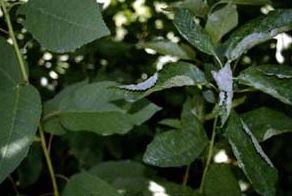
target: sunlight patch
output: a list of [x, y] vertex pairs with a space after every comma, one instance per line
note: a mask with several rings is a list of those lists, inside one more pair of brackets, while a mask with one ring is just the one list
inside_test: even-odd
[[151, 191], [153, 194], [153, 196], [170, 196], [170, 195], [166, 193], [166, 189], [164, 187], [153, 181], [150, 181], [149, 184], [148, 188], [150, 192]]

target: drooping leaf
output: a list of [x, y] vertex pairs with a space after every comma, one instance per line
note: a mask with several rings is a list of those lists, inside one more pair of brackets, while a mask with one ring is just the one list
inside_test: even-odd
[[29, 152], [27, 156], [22, 162], [20, 166], [19, 166], [17, 170], [19, 181], [20, 186], [22, 187], [26, 187], [35, 183], [38, 179], [41, 173], [43, 166], [43, 153], [41, 148], [39, 144], [36, 143], [32, 145]]
[[228, 4], [222, 8], [210, 14], [208, 17], [207, 23], [205, 28], [206, 30], [210, 35], [214, 43], [216, 43], [220, 41], [223, 36], [237, 26], [238, 22], [238, 14], [237, 10], [236, 5]]
[[274, 97], [287, 104], [292, 105], [292, 78], [288, 77], [292, 70], [291, 66], [277, 65], [263, 65], [258, 67], [253, 66], [241, 72], [239, 76], [239, 82], [245, 85], [250, 86]]
[[200, 155], [207, 145], [208, 140], [203, 127], [201, 123], [196, 116], [191, 113], [191, 108], [189, 108], [189, 99], [184, 106], [184, 109], [182, 113], [182, 127], [181, 129], [165, 132], [156, 136], [152, 142], [148, 145], [145, 153], [143, 159], [145, 163], [161, 167], [173, 167], [187, 165], [189, 164]]
[[284, 9], [282, 10], [276, 10], [271, 12], [266, 16], [260, 17], [251, 21], [244, 25], [235, 32], [230, 36], [229, 40], [225, 43], [227, 47], [225, 55], [230, 61], [232, 61], [240, 57], [244, 52], [260, 43], [264, 42], [274, 37], [278, 34], [292, 29], [292, 9]]
[[33, 138], [36, 132], [41, 113], [41, 102], [39, 94], [35, 88], [31, 85], [21, 84], [22, 82], [20, 70], [16, 61], [16, 56], [12, 48], [4, 40], [0, 39], [0, 53], [6, 55], [2, 55], [0, 63], [0, 112], [1, 116], [0, 121], [0, 180], [1, 183], [10, 173], [16, 169], [27, 154]]
[[262, 5], [271, 4], [271, 1], [269, 0], [221, 0], [222, 4], [224, 2], [228, 3], [232, 3], [231, 2], [236, 4], [249, 5]]
[[179, 58], [188, 60], [193, 58], [190, 56], [189, 56], [188, 52], [183, 49], [179, 44], [172, 42], [168, 40], [157, 40], [149, 42], [141, 43], [138, 46], [140, 47], [152, 49], [163, 55], [168, 55], [175, 56]]
[[254, 188], [259, 194], [266, 195], [275, 195], [276, 190], [275, 186], [277, 181], [277, 171], [271, 162], [258, 143], [256, 139], [245, 124], [234, 111], [230, 116], [226, 127], [225, 134], [232, 148], [234, 154], [238, 161], [238, 165], [243, 171], [251, 183]]
[[176, 87], [189, 86], [206, 84], [208, 82], [207, 81], [204, 74], [200, 69], [195, 66], [191, 64], [182, 62], [177, 62], [179, 63], [174, 63], [166, 65], [165, 66], [162, 70], [158, 72], [158, 79], [154, 86], [151, 88], [143, 92], [124, 92], [124, 94], [125, 98], [131, 101], [137, 100], [149, 95], [155, 92], [160, 91], [167, 89]]
[[208, 196], [226, 196], [224, 195], [240, 196], [241, 192], [239, 187], [238, 182], [232, 173], [231, 169], [229, 165], [217, 164], [213, 164], [215, 165], [211, 165], [206, 175], [205, 180], [206, 178], [203, 189], [205, 195]]
[[175, 13], [174, 23], [176, 27], [182, 36], [192, 45], [201, 51], [205, 53], [210, 55], [214, 55], [215, 53], [215, 47], [212, 42], [211, 38], [207, 32], [198, 24], [195, 23], [193, 16], [189, 10], [185, 9], [177, 9]]
[[212, 72], [213, 77], [216, 82], [218, 87], [220, 91], [219, 96], [219, 104], [220, 110], [219, 108], [219, 113], [221, 117], [221, 122], [222, 126], [224, 125], [228, 118], [231, 111], [232, 106], [233, 94], [233, 84], [232, 71], [229, 63], [227, 63], [224, 67], [217, 72], [213, 71]]
[[292, 132], [292, 119], [284, 114], [282, 113], [269, 108], [263, 107], [256, 109], [243, 114], [241, 116], [243, 120], [247, 125], [259, 142], [260, 141], [264, 141], [274, 136], [289, 132]]
[[25, 15], [25, 20], [24, 25], [40, 43], [42, 47], [55, 52], [71, 52], [78, 48], [103, 36], [109, 35], [109, 31], [104, 22], [97, 2], [93, 0], [86, 0], [82, 1], [76, 0], [30, 0], [28, 3], [23, 5], [20, 10], [20, 14]]
[[110, 196], [121, 196], [117, 191], [117, 190], [107, 183], [101, 179], [96, 176], [83, 172], [72, 176], [66, 185], [64, 191], [62, 195], [65, 196], [82, 196], [86, 195], [95, 196], [99, 196], [103, 195]]
[[170, 7], [172, 7], [181, 9], [182, 8], [187, 9], [192, 12], [195, 16], [201, 17], [205, 17], [208, 14], [209, 8], [208, 4], [202, 0], [186, 0], [178, 2], [177, 2], [170, 5]]
[[50, 113], [54, 115], [52, 119], [59, 122], [65, 128], [72, 131], [91, 131], [101, 135], [120, 134], [124, 134], [131, 130], [135, 125], [139, 125], [147, 120], [161, 108], [152, 103], [148, 102], [131, 114], [125, 109], [114, 103], [115, 101], [122, 100], [124, 97], [123, 92], [117, 91], [113, 88], [116, 84], [112, 82], [99, 82], [90, 84], [78, 86], [75, 88], [71, 87], [72, 91], [66, 90], [68, 93], [63, 92], [50, 102], [53, 109], [46, 116], [50, 117]]

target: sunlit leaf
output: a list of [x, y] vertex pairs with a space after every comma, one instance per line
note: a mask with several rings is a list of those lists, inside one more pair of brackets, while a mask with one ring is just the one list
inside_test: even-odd
[[262, 107], [245, 113], [241, 115], [242, 118], [252, 132], [259, 141], [264, 141], [274, 136], [289, 132], [292, 132], [292, 118], [291, 118], [287, 116], [283, 113], [264, 107]]
[[250, 86], [274, 97], [287, 104], [292, 105], [292, 78], [290, 78], [292, 70], [291, 66], [277, 65], [263, 65], [258, 67], [253, 66], [241, 72], [239, 76], [239, 82], [248, 86]]
[[236, 4], [249, 5], [260, 5], [271, 4], [271, 1], [269, 0], [221, 0], [221, 2], [231, 3], [231, 2]]
[[234, 154], [238, 161], [238, 165], [243, 171], [251, 183], [253, 187], [259, 194], [266, 195], [275, 195], [276, 189], [275, 185], [277, 181], [277, 171], [267, 156], [263, 151], [261, 147], [258, 143], [256, 139], [245, 124], [234, 111], [230, 117], [226, 126], [225, 134], [232, 148]]
[[231, 61], [232, 61], [240, 57], [244, 52], [260, 43], [264, 42], [274, 37], [278, 34], [292, 29], [292, 9], [284, 9], [282, 10], [277, 10], [270, 12], [267, 16], [263, 16], [253, 20], [242, 26], [237, 31], [230, 35], [230, 37], [225, 44], [226, 44], [227, 48], [225, 55]]

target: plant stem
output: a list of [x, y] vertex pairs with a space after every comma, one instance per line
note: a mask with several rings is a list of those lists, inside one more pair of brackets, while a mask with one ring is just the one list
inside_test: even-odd
[[190, 165], [188, 165], [185, 172], [183, 179], [182, 185], [185, 186], [186, 186], [189, 178]]
[[[13, 28], [8, 10], [4, 1], [5, 0], [0, 0], [0, 4], [4, 14], [5, 20], [7, 24], [8, 28], [8, 31], [9, 35], [13, 42], [13, 45], [22, 75], [23, 80], [25, 83], [29, 83], [29, 79], [28, 75], [23, 58], [23, 57], [20, 51], [15, 35]], [[41, 143], [44, 153], [45, 157], [48, 167], [52, 182], [54, 191], [54, 196], [59, 196], [58, 189], [56, 181], [54, 172], [47, 148], [43, 129], [40, 123], [39, 128], [39, 130]]]
[[28, 74], [26, 70], [24, 61], [18, 45], [13, 28], [11, 21], [10, 16], [9, 14], [6, 6], [4, 0], [0, 0], [4, 15], [8, 28], [9, 35], [13, 42], [13, 46], [16, 54], [17, 59], [19, 64], [23, 79], [23, 81], [27, 83], [29, 82], [28, 78]]
[[212, 130], [212, 134], [209, 147], [208, 155], [205, 167], [204, 169], [202, 178], [201, 183], [199, 190], [200, 194], [201, 192], [202, 194], [204, 185], [206, 174], [207, 172], [212, 159], [213, 154], [213, 150], [215, 141], [216, 132], [216, 128], [218, 120], [218, 116], [216, 116], [214, 120], [213, 128]]
[[56, 181], [55, 173], [53, 168], [51, 158], [50, 158], [46, 143], [43, 127], [40, 124], [39, 126], [39, 130], [41, 142], [42, 147], [47, 164], [48, 168], [52, 183], [54, 192], [54, 196], [59, 196], [58, 187]]

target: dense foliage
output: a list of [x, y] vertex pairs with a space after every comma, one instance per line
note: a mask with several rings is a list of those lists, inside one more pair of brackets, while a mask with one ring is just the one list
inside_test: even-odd
[[117, 0], [105, 1], [85, 0], [0, 0], [0, 181], [0, 195], [109, 196], [191, 196], [204, 195], [208, 196], [267, 195], [292, 195], [292, 154], [291, 150], [292, 128], [292, 63], [291, 49], [292, 37], [288, 36], [292, 28], [292, 3], [288, 0], [184, 0], [180, 1], [136, 0]]

